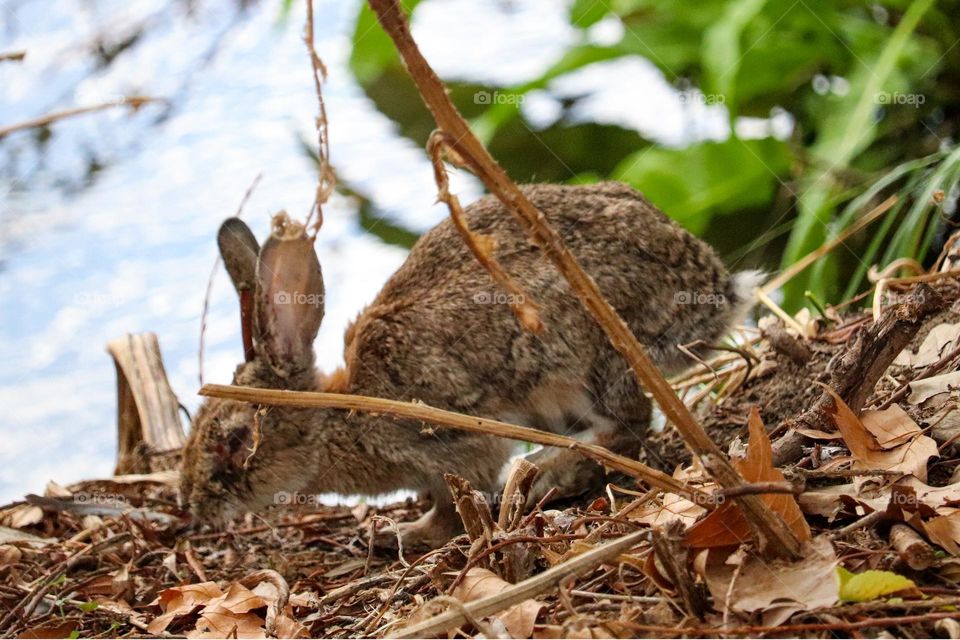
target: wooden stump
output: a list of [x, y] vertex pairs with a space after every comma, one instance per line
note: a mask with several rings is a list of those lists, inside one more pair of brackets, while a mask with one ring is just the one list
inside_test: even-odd
[[107, 350], [114, 360], [117, 373], [118, 415], [118, 453], [115, 475], [146, 473], [173, 468], [178, 464], [180, 451], [185, 440], [179, 414], [180, 405], [168, 381], [163, 364], [158, 341], [154, 333], [130, 334], [108, 343]]

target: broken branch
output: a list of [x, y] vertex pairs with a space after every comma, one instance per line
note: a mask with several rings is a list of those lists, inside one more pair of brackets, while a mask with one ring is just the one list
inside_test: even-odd
[[258, 404], [312, 408], [324, 408], [363, 411], [426, 422], [438, 426], [491, 435], [526, 442], [571, 449], [610, 468], [635, 477], [651, 485], [683, 496], [701, 505], [712, 505], [712, 497], [707, 493], [691, 487], [669, 475], [627, 457], [618, 455], [600, 446], [557, 434], [480, 417], [476, 417], [432, 407], [425, 404], [346, 394], [264, 389], [249, 387], [207, 384], [198, 393], [203, 396], [224, 398]]

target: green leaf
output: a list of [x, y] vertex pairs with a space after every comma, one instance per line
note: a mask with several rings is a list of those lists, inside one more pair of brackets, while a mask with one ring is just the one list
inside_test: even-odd
[[913, 581], [896, 573], [886, 571], [870, 570], [857, 574], [851, 572], [842, 567], [837, 567], [837, 573], [840, 584], [839, 592], [841, 600], [852, 602], [864, 602], [876, 599], [881, 596], [917, 587]]
[[83, 602], [76, 605], [81, 611], [89, 613], [94, 611], [99, 608], [99, 604], [96, 602]]
[[704, 31], [702, 51], [702, 63], [705, 79], [704, 92], [722, 97], [730, 113], [731, 121], [737, 114], [735, 86], [739, 68], [743, 55], [740, 44], [744, 28], [761, 12], [767, 0], [739, 0], [728, 5], [721, 19]]
[[712, 217], [763, 205], [771, 200], [782, 176], [786, 175], [791, 164], [791, 155], [786, 144], [776, 139], [743, 140], [732, 138], [722, 142], [705, 142], [682, 149], [649, 148], [627, 157], [613, 173], [613, 177], [632, 184], [667, 214], [695, 233], [704, 231]]
[[[351, 70], [358, 81], [364, 85], [371, 82], [381, 75], [387, 68], [401, 64], [392, 41], [380, 26], [374, 13], [365, 0], [361, 5], [352, 40], [352, 49], [349, 64]], [[402, 5], [407, 11], [410, 16], [421, 0], [403, 0]]]
[[[933, 5], [933, 0], [915, 0], [905, 13], [884, 47], [879, 53], [860, 64], [851, 79], [849, 92], [833, 106], [822, 125], [818, 139], [811, 149], [811, 153], [816, 161], [804, 182], [805, 191], [800, 200], [798, 217], [784, 254], [782, 264], [788, 266], [819, 246], [826, 237], [826, 228], [832, 217], [836, 185], [833, 178], [834, 172], [845, 167], [876, 138], [877, 128], [875, 115], [879, 106], [878, 95], [891, 90], [898, 63], [910, 43], [910, 38], [924, 14]], [[801, 302], [804, 289], [808, 288], [823, 296], [825, 292], [823, 283], [809, 281], [809, 274], [785, 284], [785, 307], [789, 310]]]
[[577, 28], [585, 29], [602, 20], [608, 14], [608, 7], [606, 3], [595, 0], [575, 0], [570, 9], [570, 23]]

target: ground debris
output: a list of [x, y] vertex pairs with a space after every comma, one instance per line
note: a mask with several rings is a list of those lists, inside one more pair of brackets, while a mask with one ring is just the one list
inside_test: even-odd
[[[406, 549], [404, 557], [377, 535], [378, 523], [412, 521], [427, 505], [411, 499], [384, 507], [287, 506], [236, 521], [222, 531], [196, 527], [176, 504], [176, 473], [163, 471], [46, 488], [44, 494], [0, 509], [0, 635], [14, 637], [392, 637], [449, 611], [460, 611], [459, 635], [494, 637], [627, 637], [768, 636], [824, 637], [839, 634], [943, 635], [960, 605], [960, 498], [955, 411], [960, 391], [950, 377], [960, 370], [954, 283], [937, 287], [948, 305], [930, 316], [856, 411], [838, 399], [829, 412], [831, 420], [817, 428], [799, 428], [805, 438], [801, 457], [778, 469], [771, 465], [770, 440], [785, 434], [791, 419], [819, 402], [847, 349], [871, 323], [869, 312], [850, 311], [823, 325], [798, 348], [783, 326], [758, 334], [741, 355], [727, 355], [712, 373], [701, 366], [698, 385], [716, 385], [697, 406], [712, 435], [732, 451], [737, 467], [750, 483], [781, 487], [764, 497], [803, 532], [804, 558], [798, 562], [764, 560], [715, 484], [680, 446], [656, 446], [646, 453], [677, 478], [714, 497], [716, 504], [698, 504], [675, 494], [653, 491], [630, 480], [608, 485], [605, 495], [522, 509], [535, 469], [519, 464], [498, 514], [460, 478], [448, 479], [462, 497], [470, 531], [431, 551]], [[516, 588], [636, 531], [656, 532], [616, 555], [527, 595]], [[724, 544], [689, 542], [721, 520], [735, 536], [707, 536]], [[473, 616], [470, 605], [502, 596], [505, 604], [497, 614]], [[652, 444], [678, 441], [667, 431]]]

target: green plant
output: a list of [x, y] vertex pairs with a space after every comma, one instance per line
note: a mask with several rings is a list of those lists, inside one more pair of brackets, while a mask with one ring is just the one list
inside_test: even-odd
[[[686, 227], [707, 237], [727, 253], [770, 266], [791, 264], [849, 224], [877, 199], [898, 191], [903, 197], [879, 224], [849, 240], [850, 252], [836, 251], [784, 286], [785, 306], [794, 309], [805, 303], [805, 292], [831, 303], [858, 290], [869, 263], [903, 257], [924, 258], [943, 208], [931, 198], [939, 190], [950, 196], [960, 178], [960, 160], [953, 148], [960, 56], [957, 0], [893, 0], [875, 3], [817, 0], [777, 3], [760, 0], [703, 0], [694, 9], [679, 0], [575, 0], [569, 19], [584, 35], [540, 77], [518, 86], [494, 88], [508, 98], [491, 105], [475, 104], [477, 86], [449, 81], [454, 101], [505, 168], [519, 181], [580, 181], [613, 178], [630, 182]], [[637, 132], [601, 123], [572, 123], [563, 118], [540, 132], [525, 122], [520, 97], [551, 86], [553, 80], [596, 63], [639, 55], [654, 63], [679, 90], [695, 85], [706, 99], [725, 105], [732, 131], [724, 142], [693, 141], [683, 148], [667, 148], [642, 138]], [[386, 114], [398, 121], [402, 133], [423, 144], [430, 122], [401, 70], [395, 52], [364, 3], [357, 21], [350, 67], [368, 94]], [[746, 139], [738, 135], [736, 125], [745, 118], [769, 118], [776, 110], [788, 113], [794, 124], [789, 138]], [[587, 29], [605, 18], [622, 22], [623, 38], [611, 45], [592, 44]], [[405, 2], [413, 12], [419, 2]]]

